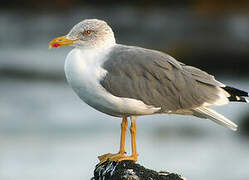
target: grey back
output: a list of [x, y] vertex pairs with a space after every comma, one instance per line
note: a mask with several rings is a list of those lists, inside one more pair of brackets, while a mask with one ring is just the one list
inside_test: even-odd
[[107, 62], [106, 60], [102, 67], [108, 71], [107, 75], [100, 81], [101, 85], [109, 92], [114, 95], [120, 97], [139, 99], [148, 105], [152, 105], [156, 107], [161, 107], [160, 113], [171, 111], [173, 112], [192, 109], [200, 106], [205, 102], [212, 104], [218, 97], [219, 87], [224, 86], [223, 84], [215, 80], [214, 77], [201, 70], [184, 64], [179, 62], [172, 57], [164, 53], [157, 51], [131, 46], [116, 45], [110, 53]]

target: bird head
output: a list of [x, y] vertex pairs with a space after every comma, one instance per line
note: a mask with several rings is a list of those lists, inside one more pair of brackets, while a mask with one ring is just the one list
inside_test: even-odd
[[64, 36], [58, 37], [52, 40], [49, 45], [49, 48], [56, 48], [61, 46], [70, 45], [79, 48], [89, 49], [96, 48], [102, 48], [111, 46], [115, 44], [115, 41], [114, 34], [110, 26], [104, 21], [96, 19], [87, 19], [80, 22], [73, 27], [68, 34]]

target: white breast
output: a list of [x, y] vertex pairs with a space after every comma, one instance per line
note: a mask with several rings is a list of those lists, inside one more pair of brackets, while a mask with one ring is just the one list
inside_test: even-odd
[[86, 50], [75, 48], [68, 55], [66, 59], [65, 66], [65, 72], [67, 80], [69, 84], [81, 99], [89, 105], [98, 110], [107, 114], [115, 116], [122, 116], [137, 115], [152, 114], [160, 109], [144, 104], [142, 101], [128, 98], [122, 98], [114, 96], [108, 92], [103, 88], [99, 82], [108, 72], [100, 66], [107, 60], [107, 56], [111, 49], [111, 48], [103, 50]]

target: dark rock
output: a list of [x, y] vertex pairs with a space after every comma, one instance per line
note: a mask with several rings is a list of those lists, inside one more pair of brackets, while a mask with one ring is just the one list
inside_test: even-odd
[[186, 179], [177, 174], [173, 173], [170, 173], [165, 171], [157, 172], [153, 170], [147, 169], [140, 165], [132, 161], [112, 162], [108, 161], [99, 166], [97, 165], [94, 171], [94, 177], [90, 180], [186, 180]]

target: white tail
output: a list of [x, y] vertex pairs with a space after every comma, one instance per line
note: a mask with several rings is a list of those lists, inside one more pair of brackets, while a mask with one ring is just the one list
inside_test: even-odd
[[249, 102], [248, 98], [245, 98], [246, 103], [249, 103]]
[[234, 131], [236, 131], [238, 126], [234, 123], [222, 115], [211, 109], [207, 107], [200, 107], [193, 110], [198, 113], [201, 117], [207, 118], [213, 121], [218, 124], [228, 128]]

